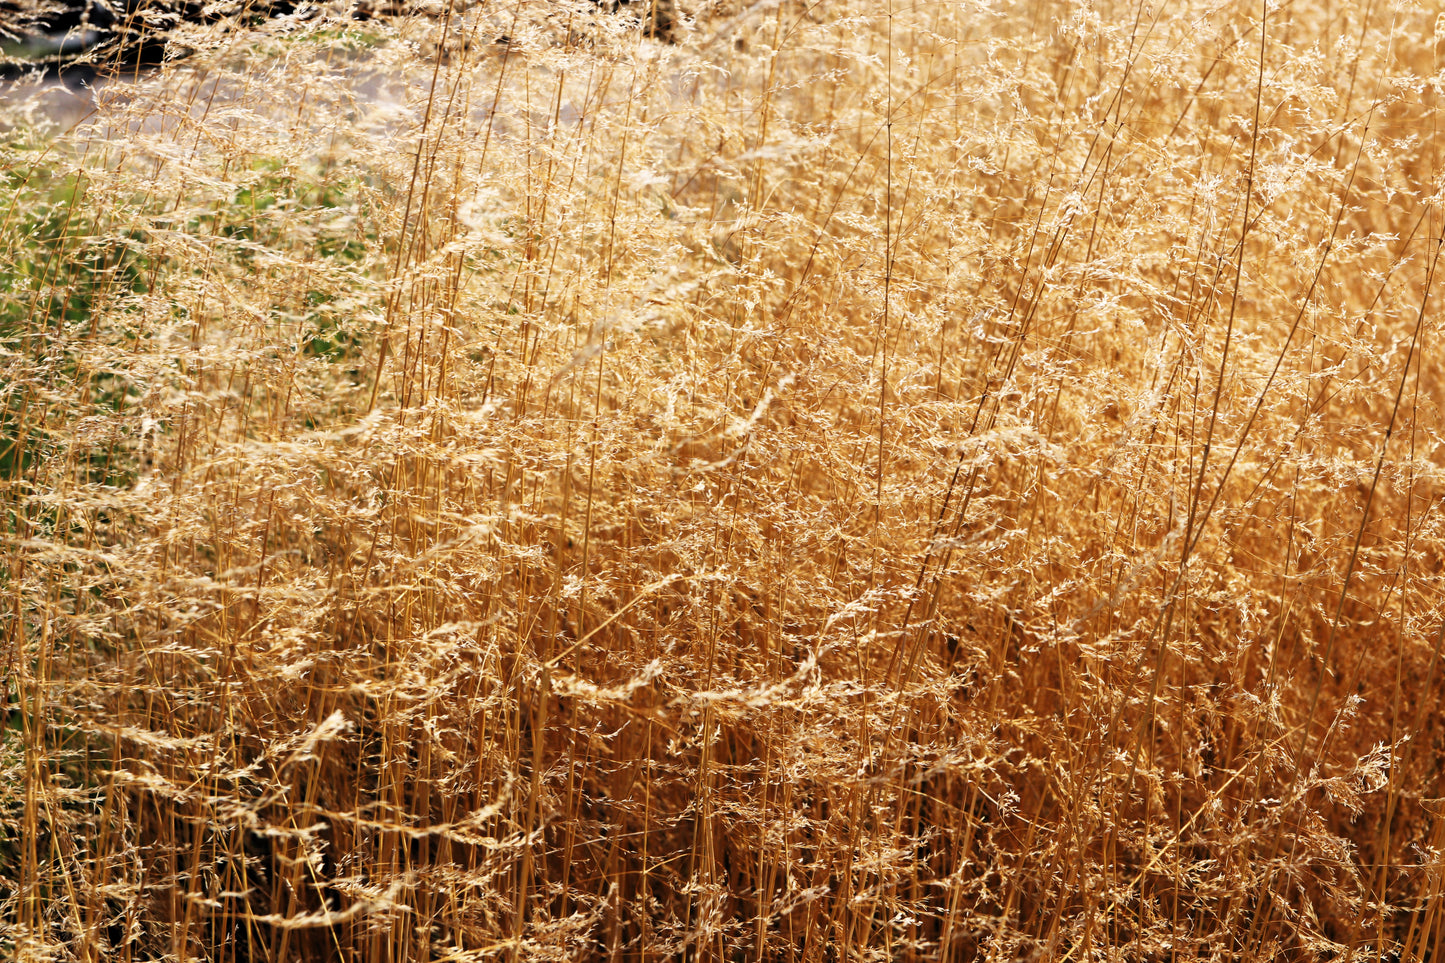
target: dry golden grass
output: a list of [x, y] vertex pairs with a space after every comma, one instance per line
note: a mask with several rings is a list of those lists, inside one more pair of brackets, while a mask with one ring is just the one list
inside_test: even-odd
[[96, 116], [75, 131], [7, 135], [0, 230], [5, 728], [0, 746], [0, 954], [24, 960], [1156, 960], [1420, 960], [1440, 958], [1445, 737], [1439, 659], [1445, 622], [1438, 106], [1445, 30], [1413, 6], [1236, 4], [739, 2], [690, 7], [676, 46], [656, 43], [583, 3], [491, 0], [432, 19], [275, 25], [249, 34], [194, 33], [195, 57], [102, 93]]

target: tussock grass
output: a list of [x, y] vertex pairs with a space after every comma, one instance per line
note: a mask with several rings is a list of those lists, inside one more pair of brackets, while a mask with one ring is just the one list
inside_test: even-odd
[[6, 720], [0, 744], [0, 937], [5, 955], [27, 960], [898, 959], [1435, 959], [1441, 942], [1442, 469], [1436, 24], [1413, 7], [1225, 4], [687, 3], [674, 46], [585, 4], [496, 2], [431, 19], [289, 23], [240, 40], [192, 38], [193, 58], [101, 92], [95, 117], [70, 133], [7, 135], [0, 217]]

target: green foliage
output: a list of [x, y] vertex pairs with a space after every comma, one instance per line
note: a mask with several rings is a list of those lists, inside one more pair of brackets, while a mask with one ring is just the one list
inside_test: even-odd
[[7, 340], [48, 331], [67, 332], [73, 325], [88, 325], [109, 300], [146, 291], [145, 237], [136, 231], [113, 231], [93, 214], [87, 199], [84, 175], [63, 174], [33, 165], [0, 171], [0, 230], [4, 234], [0, 253], [0, 337]]
[[48, 414], [57, 399], [83, 395], [82, 405], [115, 411], [125, 403], [125, 385], [108, 373], [83, 367], [79, 360], [88, 347], [116, 337], [115, 315], [124, 315], [132, 298], [146, 294], [153, 266], [147, 256], [144, 232], [110, 224], [88, 199], [86, 177], [56, 170], [52, 156], [18, 154], [0, 172], [0, 336], [0, 345], [15, 362], [0, 372], [0, 479], [16, 479], [49, 451], [50, 428]]

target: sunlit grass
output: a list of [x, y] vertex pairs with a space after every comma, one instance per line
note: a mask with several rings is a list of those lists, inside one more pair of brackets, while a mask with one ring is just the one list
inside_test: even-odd
[[197, 31], [189, 59], [101, 92], [93, 119], [63, 136], [9, 135], [0, 208], [0, 404], [6, 719], [0, 738], [0, 949], [20, 959], [397, 960], [1434, 959], [1440, 941], [1442, 529], [1435, 25], [1423, 12], [1347, 5], [1080, 5], [686, 3], [673, 45], [641, 37], [638, 18], [557, 0], [367, 21], [365, 51], [342, 19], [258, 28], [253, 45]]

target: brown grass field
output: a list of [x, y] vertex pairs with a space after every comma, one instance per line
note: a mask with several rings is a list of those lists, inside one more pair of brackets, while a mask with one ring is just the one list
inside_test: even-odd
[[1445, 959], [1445, 685], [1445, 370], [1441, 266], [1445, 17], [1411, 4], [936, 0], [682, 0], [675, 44], [581, 0], [486, 0], [424, 16], [353, 21], [333, 16], [179, 30], [184, 59], [97, 91], [95, 112], [63, 130], [4, 95], [0, 210], [0, 674], [0, 957], [25, 961], [1004, 961], [1417, 961]]

